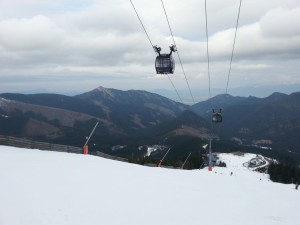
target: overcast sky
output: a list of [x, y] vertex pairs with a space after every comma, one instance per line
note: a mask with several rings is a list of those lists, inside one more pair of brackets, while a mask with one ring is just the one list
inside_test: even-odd
[[[154, 66], [155, 54], [131, 5], [129, 0], [0, 0], [0, 92], [23, 92], [29, 90], [37, 90], [60, 93], [88, 91], [100, 86], [125, 90], [132, 89], [152, 90], [157, 89], [174, 89], [166, 76], [156, 75]], [[243, 87], [275, 86], [295, 84], [300, 88], [300, 0], [243, 0], [228, 92], [236, 88]], [[204, 0], [164, 0], [169, 19], [187, 78], [193, 91], [208, 90]], [[235, 27], [239, 4], [239, 0], [207, 0], [209, 43], [211, 66], [211, 88], [225, 91]], [[172, 40], [160, 0], [132, 0], [147, 30], [153, 44], [159, 46], [168, 53]], [[176, 69], [171, 78], [177, 90], [187, 90], [187, 85], [176, 54]]]

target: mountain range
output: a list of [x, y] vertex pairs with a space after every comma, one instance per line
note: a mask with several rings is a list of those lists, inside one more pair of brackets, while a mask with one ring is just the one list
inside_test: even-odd
[[[236, 97], [226, 94], [217, 96], [191, 106], [176, 102], [156, 94], [140, 90], [132, 90], [126, 91], [99, 87], [91, 91], [73, 97], [55, 94], [28, 94], [4, 93], [0, 95], [0, 134], [32, 138], [50, 142], [82, 146], [97, 121], [101, 122], [93, 137], [93, 143], [108, 151], [112, 145], [120, 144], [125, 145], [148, 145], [157, 143], [167, 139], [170, 145], [182, 139], [199, 139], [197, 147], [206, 142], [210, 135], [234, 146], [247, 146], [251, 145], [295, 152], [300, 152], [300, 91], [289, 95], [278, 93], [274, 93], [266, 98], [248, 97]], [[211, 124], [211, 108], [222, 109], [223, 122], [219, 124]], [[180, 142], [180, 146], [186, 146], [185, 152], [191, 147]], [[222, 151], [222, 145], [218, 148]]]
[[300, 92], [289, 94], [275, 93], [265, 98], [257, 98], [252, 96], [248, 97], [235, 97], [228, 95], [220, 95], [206, 101], [195, 104], [192, 108], [200, 115], [206, 118], [210, 118], [210, 108], [222, 108], [223, 121], [218, 130], [218, 134], [224, 138], [229, 138], [243, 144], [255, 144], [278, 148], [299, 152], [300, 148]]

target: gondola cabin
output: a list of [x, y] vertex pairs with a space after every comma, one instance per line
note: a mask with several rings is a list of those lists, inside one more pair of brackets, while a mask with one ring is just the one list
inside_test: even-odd
[[157, 75], [158, 74], [173, 74], [174, 72], [175, 67], [175, 63], [171, 53], [176, 51], [174, 44], [170, 48], [170, 53], [168, 54], [162, 54], [160, 53], [161, 49], [160, 47], [154, 46], [155, 52], [159, 54], [158, 55], [156, 58], [155, 65]]
[[219, 110], [219, 112], [215, 112], [215, 111], [213, 108], [212, 121], [214, 123], [221, 123], [222, 121], [222, 117], [221, 112], [222, 114], [222, 109]]
[[156, 57], [155, 66], [157, 75], [158, 74], [173, 74], [174, 72], [175, 67], [175, 63], [173, 57], [171, 55], [167, 54], [160, 54], [160, 55]]
[[214, 123], [218, 123], [222, 122], [222, 115], [218, 113], [215, 113], [214, 115], [213, 113], [212, 120]]

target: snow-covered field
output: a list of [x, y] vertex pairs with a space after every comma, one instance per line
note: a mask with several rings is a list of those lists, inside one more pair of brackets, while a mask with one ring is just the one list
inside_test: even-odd
[[104, 159], [99, 157], [66, 153], [42, 151], [0, 146], [0, 225], [130, 225], [192, 225], [196, 224], [229, 225], [300, 225], [300, 191], [295, 189], [294, 185], [286, 185], [270, 182], [267, 175], [254, 172], [242, 166], [244, 162], [248, 161], [254, 156], [249, 154], [242, 157], [229, 154], [221, 154], [219, 158], [227, 163], [227, 168], [215, 168], [211, 173], [207, 170], [196, 170], [190, 171], [147, 167]]

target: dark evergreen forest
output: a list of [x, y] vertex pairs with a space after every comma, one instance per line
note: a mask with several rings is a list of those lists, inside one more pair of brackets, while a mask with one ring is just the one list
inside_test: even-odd
[[277, 182], [287, 184], [292, 184], [290, 183], [299, 184], [300, 182], [300, 168], [294, 167], [296, 166], [291, 166], [286, 164], [278, 163], [280, 164], [275, 163], [271, 163], [268, 169], [268, 174], [270, 175], [270, 179], [274, 182]]

